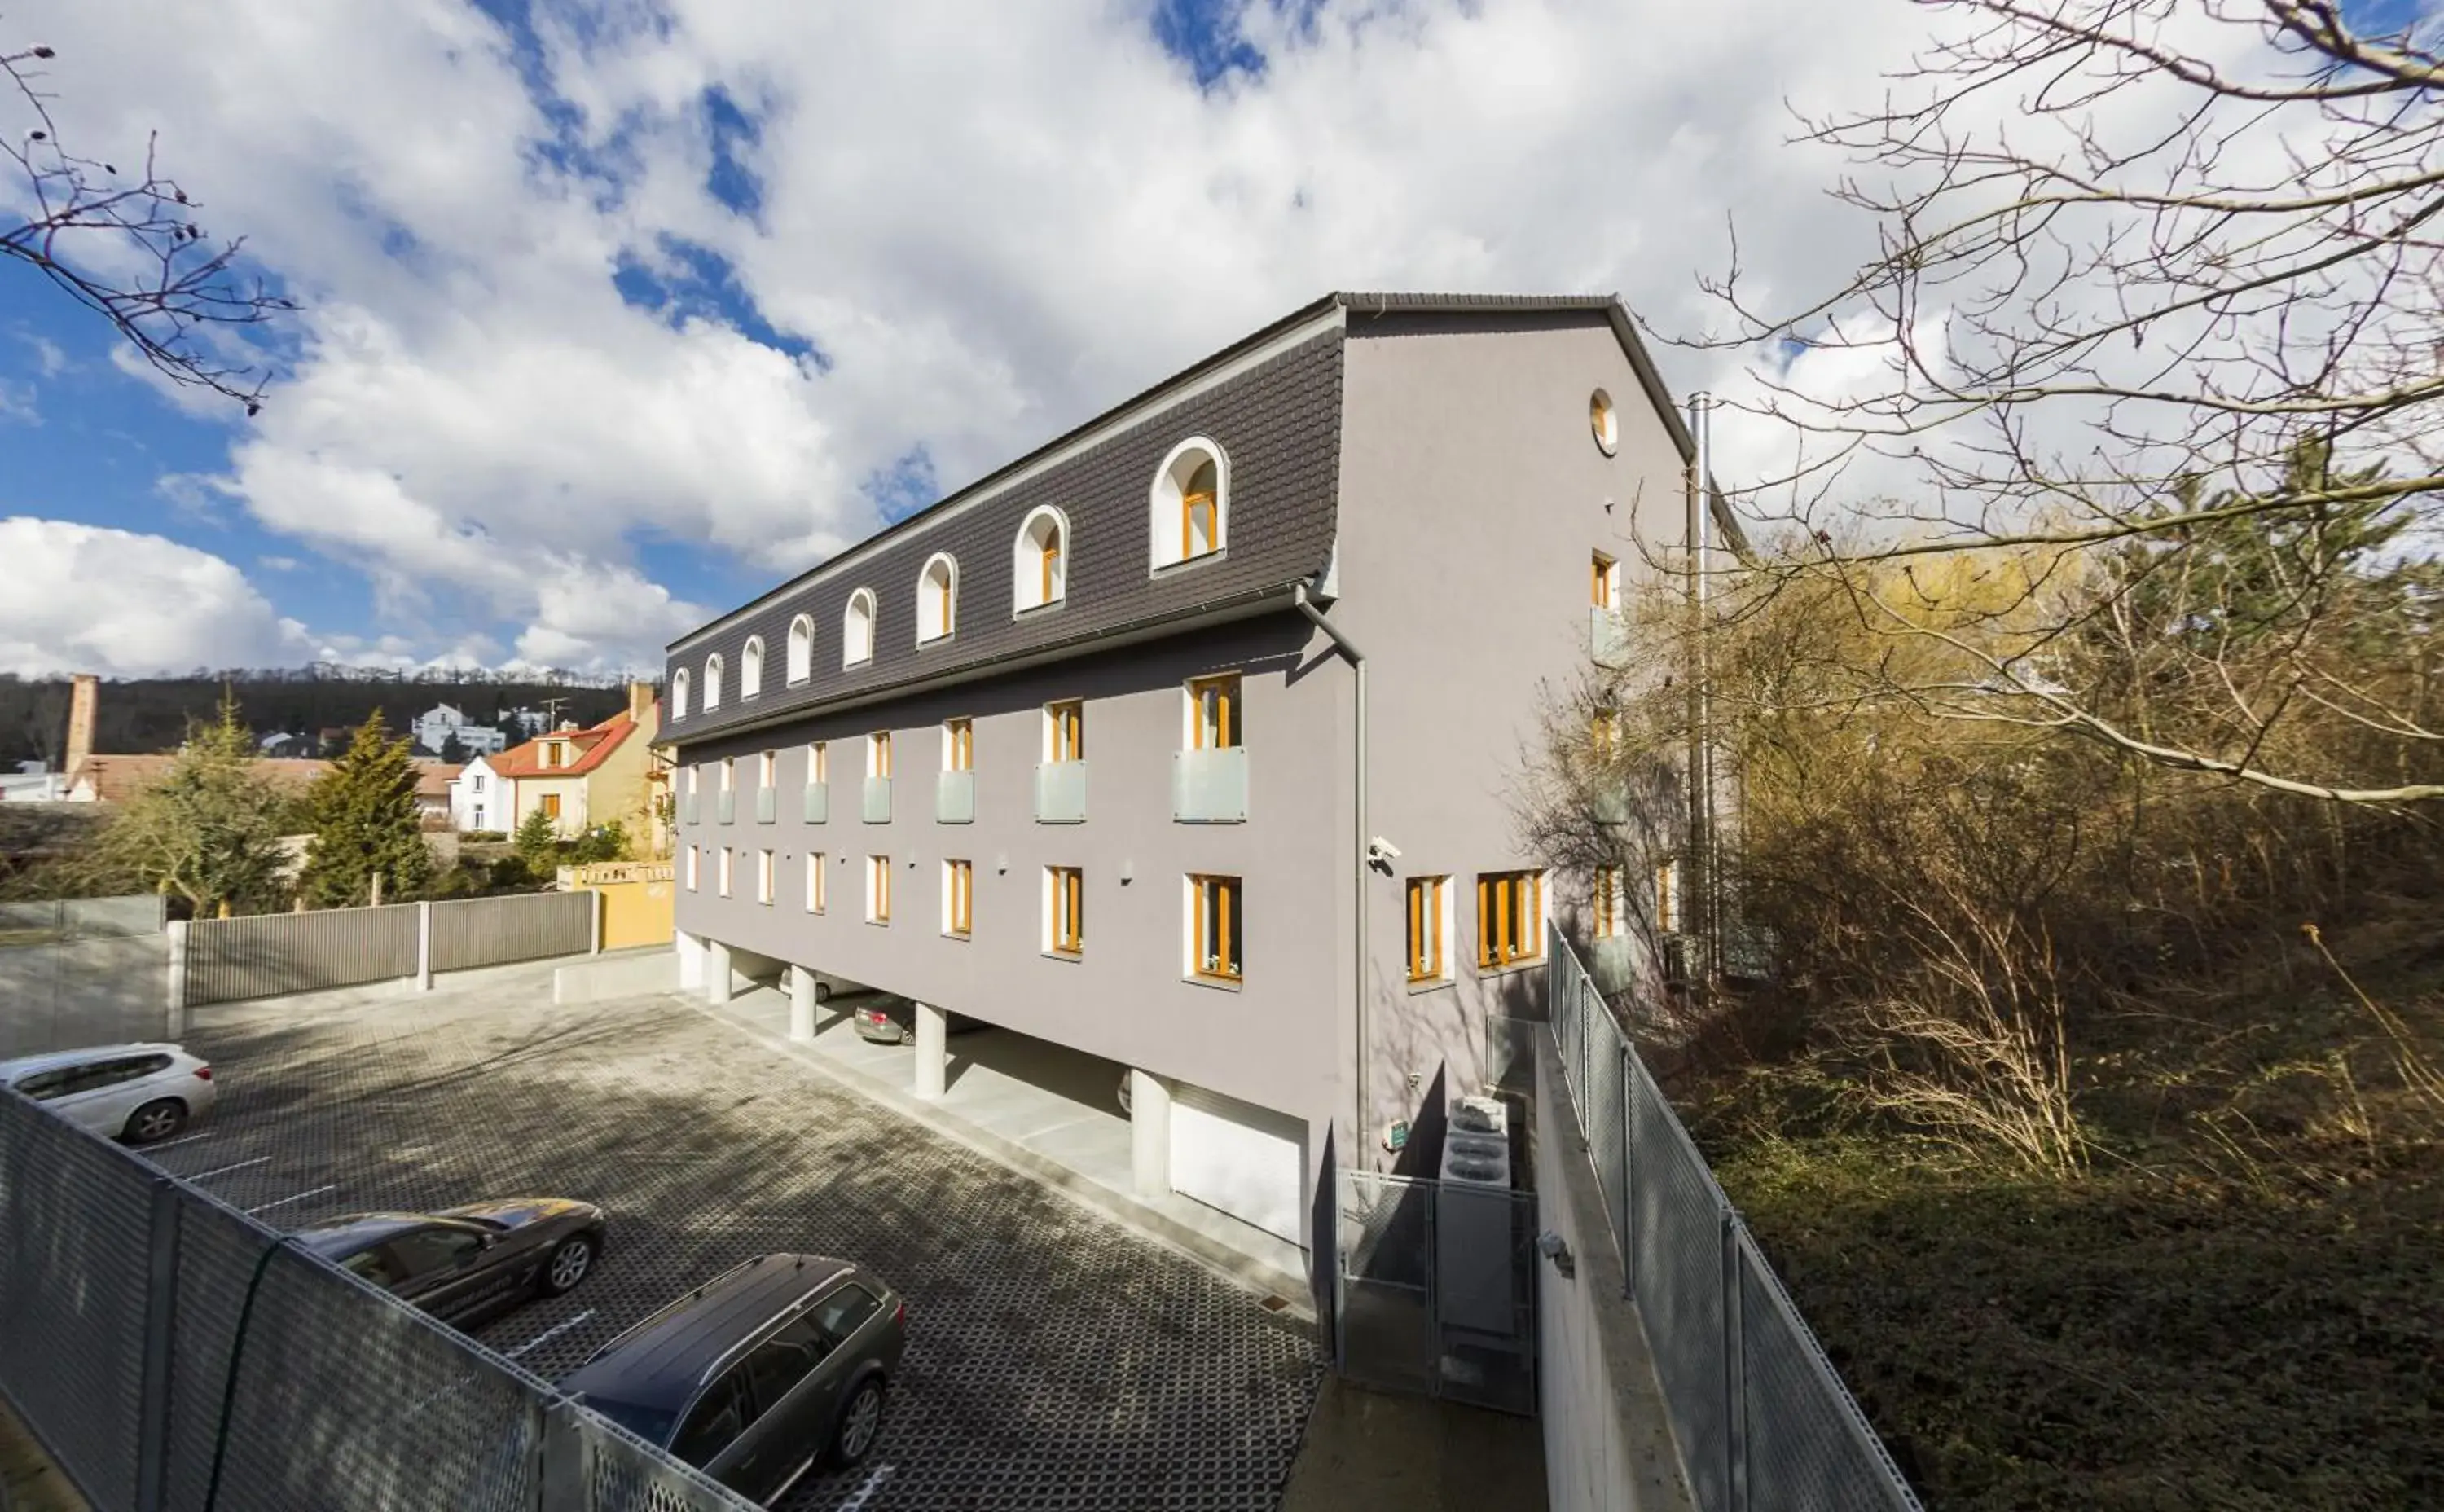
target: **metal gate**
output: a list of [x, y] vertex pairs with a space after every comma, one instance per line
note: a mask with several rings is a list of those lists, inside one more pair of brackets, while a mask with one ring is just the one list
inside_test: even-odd
[[1527, 1416], [1536, 1412], [1535, 1208], [1533, 1193], [1368, 1172], [1338, 1172], [1335, 1343], [1340, 1371], [1353, 1380], [1380, 1389], [1445, 1398]]

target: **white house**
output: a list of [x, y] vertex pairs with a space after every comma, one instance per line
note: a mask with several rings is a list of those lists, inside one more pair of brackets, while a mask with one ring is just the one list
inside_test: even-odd
[[505, 748], [509, 742], [504, 732], [496, 727], [475, 725], [469, 722], [464, 712], [454, 706], [442, 704], [420, 714], [411, 727], [417, 743], [422, 748], [439, 755], [451, 736], [455, 736], [462, 749], [471, 755], [490, 754]]
[[458, 832], [492, 830], [505, 831], [514, 827], [514, 784], [494, 770], [483, 755], [471, 759], [449, 784], [449, 806], [452, 827]]

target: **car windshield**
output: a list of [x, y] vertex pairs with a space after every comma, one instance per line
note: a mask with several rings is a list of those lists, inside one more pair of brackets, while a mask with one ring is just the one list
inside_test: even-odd
[[675, 1415], [667, 1411], [643, 1407], [587, 1394], [579, 1394], [577, 1401], [657, 1447], [665, 1445]]

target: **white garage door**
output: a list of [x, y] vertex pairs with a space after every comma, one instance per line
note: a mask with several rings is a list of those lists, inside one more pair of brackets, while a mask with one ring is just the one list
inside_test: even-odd
[[1178, 1083], [1173, 1093], [1171, 1139], [1172, 1185], [1176, 1191], [1295, 1244], [1300, 1243], [1305, 1123], [1199, 1088]]

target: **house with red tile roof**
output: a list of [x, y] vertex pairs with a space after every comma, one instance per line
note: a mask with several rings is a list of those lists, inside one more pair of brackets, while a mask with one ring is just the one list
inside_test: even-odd
[[[470, 765], [467, 771], [485, 780], [484, 823], [476, 827], [512, 832], [538, 808], [549, 816], [562, 838], [573, 838], [594, 825], [619, 821], [640, 845], [650, 838], [649, 750], [659, 730], [659, 707], [651, 683], [631, 684], [628, 709], [590, 727], [565, 726]], [[464, 775], [449, 807], [462, 818], [474, 810], [473, 775]]]

